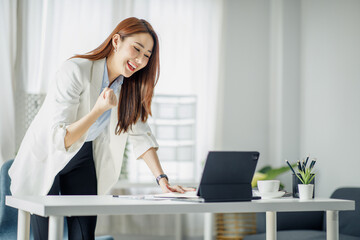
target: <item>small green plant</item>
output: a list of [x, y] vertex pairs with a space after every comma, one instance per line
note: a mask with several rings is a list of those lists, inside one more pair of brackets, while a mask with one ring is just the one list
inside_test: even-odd
[[310, 184], [314, 178], [315, 177], [315, 173], [312, 172], [313, 169], [316, 162], [316, 158], [312, 159], [311, 163], [308, 166], [307, 164], [309, 159], [309, 155], [304, 162], [304, 159], [302, 162], [298, 161], [297, 164], [298, 173], [296, 173], [287, 160], [285, 160], [288, 165], [293, 172], [303, 184]]
[[310, 184], [314, 177], [315, 177], [315, 173], [312, 173], [312, 168], [310, 167], [306, 167], [305, 165], [305, 167], [300, 170], [299, 169], [299, 174], [296, 175], [303, 184]]
[[[289, 170], [289, 168], [285, 166], [284, 166], [277, 168], [272, 168], [272, 167], [268, 165], [266, 166], [265, 166], [261, 169], [259, 171], [255, 172], [252, 182], [252, 187], [256, 187], [257, 185], [257, 181], [260, 180], [271, 180], [276, 179], [277, 176]], [[280, 185], [280, 189], [284, 189], [284, 186], [281, 182]], [[293, 166], [295, 167], [296, 165], [294, 164]]]

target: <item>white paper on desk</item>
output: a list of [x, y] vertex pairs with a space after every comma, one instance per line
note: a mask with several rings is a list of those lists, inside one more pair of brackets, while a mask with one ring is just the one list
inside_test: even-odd
[[197, 199], [200, 197], [196, 195], [198, 193], [195, 191], [188, 191], [184, 193], [173, 192], [160, 194], [151, 195], [154, 199], [158, 198], [165, 199], [163, 198], [175, 199], [179, 198], [180, 199]]
[[253, 197], [254, 196], [262, 197], [261, 196], [261, 195], [259, 191], [257, 190], [252, 190]]

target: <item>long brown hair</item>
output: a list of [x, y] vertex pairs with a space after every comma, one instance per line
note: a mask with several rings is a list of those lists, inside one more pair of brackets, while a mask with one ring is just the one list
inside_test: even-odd
[[118, 106], [118, 122], [115, 130], [115, 134], [119, 134], [124, 131], [125, 132], [131, 129], [132, 124], [136, 123], [141, 118], [141, 122], [146, 122], [150, 114], [151, 117], [151, 103], [154, 92], [154, 88], [158, 80], [160, 71], [159, 52], [159, 44], [157, 35], [151, 25], [146, 20], [133, 17], [130, 17], [120, 22], [108, 37], [100, 46], [86, 54], [80, 55], [76, 55], [72, 58], [85, 58], [93, 61], [108, 57], [113, 49], [112, 38], [115, 34], [119, 34], [121, 39], [122, 40], [134, 34], [141, 33], [149, 33], [153, 39], [154, 44], [150, 58], [146, 66], [128, 78], [124, 77], [124, 81], [121, 88]]

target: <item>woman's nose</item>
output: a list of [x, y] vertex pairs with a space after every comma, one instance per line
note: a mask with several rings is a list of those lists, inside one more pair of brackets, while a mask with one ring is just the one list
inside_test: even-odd
[[140, 55], [135, 58], [135, 61], [138, 65], [142, 64], [143, 60], [143, 56]]

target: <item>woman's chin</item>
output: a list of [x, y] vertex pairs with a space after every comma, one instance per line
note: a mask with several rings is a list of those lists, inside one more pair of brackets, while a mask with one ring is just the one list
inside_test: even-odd
[[123, 75], [125, 76], [123, 77], [128, 78], [132, 76], [132, 73], [127, 73]]
[[124, 74], [124, 77], [128, 78], [132, 76], [134, 73], [135, 72], [132, 72], [129, 70], [127, 68]]

